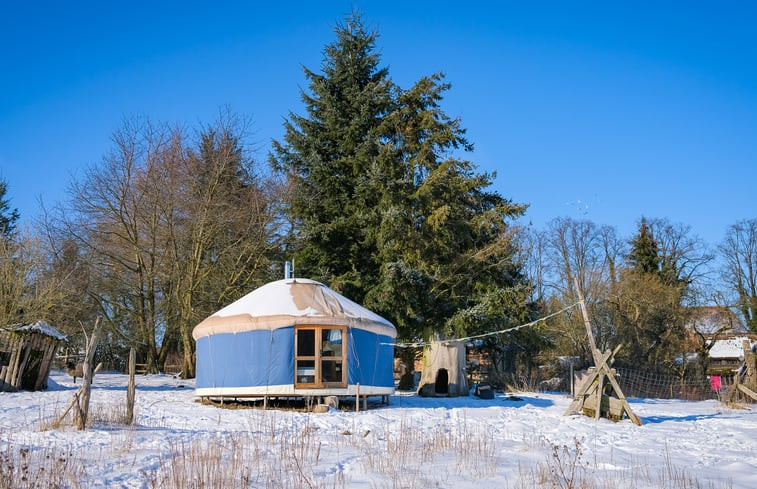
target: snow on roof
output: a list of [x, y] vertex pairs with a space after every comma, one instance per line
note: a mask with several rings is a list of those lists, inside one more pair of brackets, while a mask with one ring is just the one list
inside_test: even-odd
[[704, 306], [695, 308], [694, 317], [692, 321], [686, 326], [704, 334], [713, 334], [719, 331], [725, 332], [743, 333], [749, 331], [739, 316], [726, 307], [716, 306]]
[[397, 332], [391, 322], [347, 298], [319, 282], [307, 279], [297, 278], [271, 282], [253, 291], [218, 311], [197, 325], [192, 333], [195, 339], [218, 333], [234, 333], [262, 329], [275, 329], [299, 324], [348, 326], [367, 330], [394, 338]]
[[713, 345], [709, 351], [709, 357], [715, 359], [736, 358], [743, 359], [744, 357], [743, 346], [742, 345], [744, 340], [750, 341], [750, 344], [754, 344], [748, 337], [745, 336], [741, 337], [734, 337], [732, 338], [715, 340]]
[[48, 323], [43, 321], [37, 321], [31, 324], [11, 327], [7, 329], [17, 332], [36, 332], [56, 339], [65, 341], [67, 338]]

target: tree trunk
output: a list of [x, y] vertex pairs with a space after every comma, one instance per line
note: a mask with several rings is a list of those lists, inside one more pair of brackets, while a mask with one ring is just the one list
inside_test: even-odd
[[196, 374], [195, 363], [195, 355], [194, 340], [191, 334], [191, 330], [185, 327], [182, 335], [183, 343], [183, 358], [182, 377], [186, 379], [194, 378]]

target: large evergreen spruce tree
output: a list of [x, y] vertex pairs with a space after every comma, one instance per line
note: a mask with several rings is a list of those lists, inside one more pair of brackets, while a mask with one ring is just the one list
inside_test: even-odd
[[18, 211], [14, 208], [11, 210], [9, 201], [6, 198], [7, 188], [7, 184], [4, 180], [0, 179], [0, 237], [9, 238], [14, 234], [16, 222], [19, 217]]
[[385, 118], [385, 142], [380, 165], [382, 181], [378, 182], [376, 193], [381, 195], [379, 225], [375, 230], [380, 260], [379, 281], [369, 289], [368, 304], [390, 317], [404, 336], [427, 336], [432, 332], [455, 336], [500, 329], [510, 322], [523, 320], [529, 315], [525, 306], [529, 292], [516, 260], [508, 222], [523, 213], [525, 207], [511, 203], [497, 193], [485, 190], [491, 185], [493, 175], [475, 172], [475, 165], [460, 157], [473, 149], [458, 119], [451, 119], [441, 110], [440, 103], [448, 85], [440, 74], [420, 79], [409, 91], [397, 90], [395, 109]]
[[459, 157], [472, 150], [459, 120], [448, 117], [439, 105], [448, 86], [441, 75], [425, 76], [407, 91], [392, 84], [385, 68], [379, 68], [379, 58], [374, 49], [376, 34], [366, 30], [359, 15], [353, 15], [336, 28], [336, 42], [326, 47], [321, 74], [305, 69], [310, 91], [303, 94], [307, 116], [290, 114], [283, 143], [274, 143], [273, 166], [287, 173], [294, 190], [289, 202], [299, 274], [319, 279], [395, 322], [403, 338], [428, 337], [432, 332], [453, 336], [502, 328], [529, 318], [527, 283], [517, 262], [509, 221], [525, 212], [525, 206], [514, 204], [488, 188], [494, 176], [477, 172], [472, 162]]
[[644, 217], [642, 217], [639, 226], [638, 234], [631, 240], [631, 250], [628, 256], [628, 261], [635, 270], [640, 273], [651, 273], [655, 274], [659, 273], [661, 259], [659, 255], [658, 245]]
[[337, 40], [325, 48], [321, 74], [304, 68], [310, 91], [301, 93], [307, 116], [291, 115], [285, 126], [284, 143], [274, 142], [274, 166], [287, 173], [293, 188], [290, 201], [290, 211], [296, 236], [297, 266], [300, 273], [322, 280], [356, 300], [361, 301], [376, 269], [376, 245], [368, 240], [367, 234], [374, 221], [376, 198], [370, 185], [381, 143], [380, 127], [391, 106], [391, 83], [386, 69], [379, 66], [379, 55], [374, 51], [377, 34], [366, 29], [360, 15], [353, 14], [335, 29]]

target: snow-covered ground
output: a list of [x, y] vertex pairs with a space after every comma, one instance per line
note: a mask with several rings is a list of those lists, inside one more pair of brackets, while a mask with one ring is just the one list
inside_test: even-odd
[[0, 476], [8, 480], [22, 480], [66, 487], [346, 487], [373, 488], [391, 487], [520, 488], [543, 487], [650, 488], [757, 488], [757, 411], [729, 408], [715, 401], [689, 402], [670, 400], [632, 399], [631, 406], [645, 423], [639, 427], [627, 420], [616, 423], [577, 415], [563, 416], [571, 399], [557, 394], [517, 393], [516, 397], [499, 394], [492, 401], [476, 398], [425, 398], [397, 393], [386, 406], [373, 405], [368, 411], [336, 410], [321, 414], [289, 410], [229, 409], [198, 403], [191, 383], [165, 375], [137, 377], [136, 423], [132, 428], [119, 422], [125, 410], [127, 376], [120, 374], [97, 374], [91, 397], [91, 427], [82, 433], [69, 426], [48, 428], [69, 403], [77, 387], [64, 372], [52, 372], [47, 392], [0, 393]]

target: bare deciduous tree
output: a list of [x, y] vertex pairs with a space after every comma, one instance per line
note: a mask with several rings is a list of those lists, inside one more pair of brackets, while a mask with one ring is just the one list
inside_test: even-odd
[[159, 228], [164, 224], [164, 206], [154, 188], [166, 188], [166, 183], [158, 170], [180, 139], [180, 132], [164, 126], [155, 126], [143, 120], [130, 119], [112, 136], [113, 148], [103, 159], [101, 164], [90, 167], [81, 181], [73, 182], [71, 188], [72, 213], [63, 218], [66, 234], [87, 250], [94, 261], [94, 270], [90, 293], [97, 301], [103, 315], [111, 325], [111, 330], [121, 336], [125, 342], [136, 345], [151, 371], [158, 371], [158, 342], [165, 332], [165, 324], [162, 307], [163, 295], [160, 287], [166, 265], [166, 246]]
[[60, 277], [47, 277], [44, 281], [42, 278], [46, 276], [46, 256], [39, 240], [24, 231], [10, 239], [0, 239], [0, 326], [16, 323], [32, 322], [38, 320], [51, 321], [56, 305], [66, 296], [65, 284]]
[[672, 223], [665, 219], [652, 219], [648, 221], [653, 236], [657, 244], [661, 262], [661, 276], [666, 283], [682, 287], [682, 300], [691, 303], [695, 300], [699, 291], [699, 284], [706, 278], [709, 271], [707, 266], [714, 260], [714, 254], [702, 240], [692, 234], [690, 225], [679, 223]]
[[720, 252], [725, 262], [722, 272], [722, 280], [729, 287], [733, 297], [733, 303], [742, 315], [751, 332], [757, 332], [757, 219], [738, 221], [728, 229], [724, 240], [719, 247]]
[[[607, 347], [612, 335], [612, 321], [605, 307], [608, 295], [616, 282], [617, 268], [625, 251], [625, 244], [617, 238], [614, 228], [597, 225], [590, 221], [584, 220], [579, 221], [568, 218], [558, 218], [549, 223], [546, 231], [540, 235], [545, 244], [544, 254], [545, 283], [552, 292], [550, 303], [550, 310], [556, 310], [576, 302], [578, 295], [575, 290], [576, 283], [589, 305], [595, 334], [599, 347], [603, 349]], [[564, 354], [579, 356], [584, 359], [590, 359], [591, 353], [586, 342], [584, 326], [579, 314], [569, 314], [555, 319], [551, 324], [555, 330], [556, 346]]]
[[260, 173], [241, 145], [240, 135], [243, 131], [239, 120], [226, 114], [214, 127], [207, 127], [200, 135], [198, 147], [187, 152], [179, 167], [180, 189], [169, 234], [172, 256], [173, 318], [177, 321], [183, 355], [183, 373], [188, 376], [194, 376], [194, 341], [191, 335], [193, 326], [220, 306], [237, 298], [254, 285], [259, 285], [271, 278], [271, 260], [278, 250], [275, 236], [280, 196], [275, 182]]
[[124, 353], [133, 345], [149, 371], [160, 371], [171, 353], [182, 353], [183, 375], [194, 376], [194, 341], [190, 333], [196, 324], [219, 307], [271, 278], [271, 261], [278, 250], [276, 237], [279, 193], [274, 182], [257, 169], [243, 147], [241, 129], [234, 117], [226, 115], [215, 126], [207, 127], [193, 141], [182, 129], [135, 119], [129, 120], [113, 135], [113, 148], [100, 163], [88, 169], [82, 180], [73, 183], [71, 189], [71, 210], [65, 214], [55, 235], [74, 241], [88, 258], [91, 272], [87, 290], [110, 325], [109, 331], [123, 344]]

